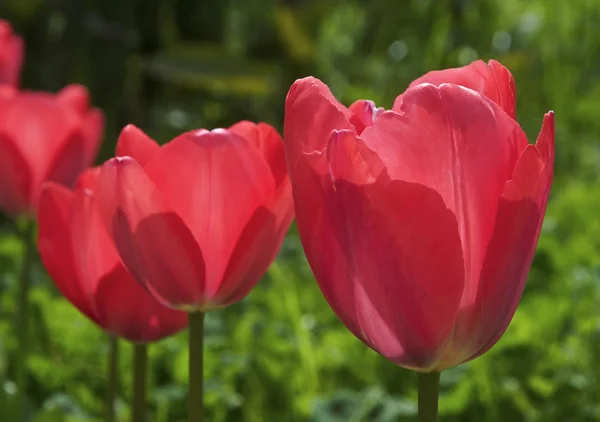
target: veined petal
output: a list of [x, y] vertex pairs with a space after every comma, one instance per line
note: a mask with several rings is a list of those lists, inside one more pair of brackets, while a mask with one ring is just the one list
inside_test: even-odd
[[204, 300], [205, 268], [203, 255], [191, 232], [179, 216], [167, 206], [161, 194], [138, 163], [130, 157], [121, 157], [110, 160], [104, 164], [97, 185], [98, 204], [103, 221], [119, 252], [122, 261], [136, 280], [141, 283], [162, 303], [173, 308], [201, 306]]
[[487, 249], [482, 269], [477, 296], [477, 308], [465, 309], [457, 327], [456, 336], [456, 344], [468, 344], [466, 339], [470, 339], [471, 347], [465, 348], [464, 352], [472, 352], [467, 356], [462, 356], [463, 360], [476, 357], [488, 350], [498, 341], [510, 323], [520, 299], [534, 255], [551, 188], [554, 163], [554, 114], [550, 112], [544, 116], [544, 122], [536, 144], [527, 147], [517, 162], [512, 178], [507, 182], [500, 201], [493, 235]]
[[275, 182], [269, 166], [257, 148], [237, 135], [222, 129], [211, 131], [194, 131], [183, 134], [162, 147], [145, 166], [146, 172], [171, 209], [181, 217], [201, 248], [206, 264], [206, 297], [212, 297], [219, 288], [230, 257], [244, 228], [258, 209], [266, 204], [275, 192]]
[[248, 141], [258, 149], [270, 168], [274, 177], [277, 188], [285, 181], [289, 183], [285, 159], [285, 152], [282, 138], [273, 127], [265, 123], [260, 123], [256, 124], [248, 121], [241, 121], [232, 126], [227, 130], [240, 136]]
[[[414, 87], [420, 84], [427, 83], [437, 86], [446, 83], [460, 85], [478, 92], [497, 104], [514, 120], [516, 117], [516, 89], [514, 79], [509, 71], [497, 61], [492, 60], [487, 64], [481, 60], [477, 60], [466, 66], [429, 72], [411, 83], [409, 88]], [[393, 108], [394, 111], [400, 111], [404, 93], [396, 99]]]
[[326, 198], [336, 236], [345, 258], [344, 266], [351, 281], [356, 319], [363, 339], [377, 351], [397, 364], [419, 370], [428, 370], [436, 365], [452, 331], [464, 286], [464, 270], [457, 222], [454, 215], [445, 205], [440, 195], [426, 186], [397, 180], [390, 180], [374, 152], [352, 133], [345, 132], [333, 136], [328, 151], [329, 166], [333, 180], [334, 192]]
[[421, 184], [439, 193], [446, 205], [456, 216], [461, 237], [466, 279], [462, 306], [470, 306], [475, 302], [481, 268], [487, 246], [493, 233], [499, 200], [507, 180], [511, 178], [516, 162], [527, 142], [525, 135], [516, 122], [505, 113], [498, 105], [474, 91], [457, 85], [443, 84], [438, 87], [427, 84], [422, 84], [405, 91], [401, 113], [384, 112], [374, 125], [366, 128], [362, 135], [365, 143], [379, 155], [392, 179]]

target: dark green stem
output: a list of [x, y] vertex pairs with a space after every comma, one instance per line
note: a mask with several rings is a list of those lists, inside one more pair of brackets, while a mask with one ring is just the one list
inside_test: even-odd
[[33, 220], [28, 220], [20, 234], [21, 239], [24, 248], [22, 265], [18, 281], [18, 307], [17, 322], [16, 326], [18, 330], [18, 353], [16, 359], [17, 402], [22, 416], [21, 420], [25, 420], [24, 413], [26, 408], [27, 386], [28, 376], [27, 359], [29, 348], [29, 292], [31, 284], [31, 268], [33, 263], [35, 243], [33, 238], [35, 226]]
[[147, 380], [147, 344], [134, 344], [134, 362], [133, 395], [133, 403], [132, 422], [146, 422], [146, 402]]
[[200, 312], [189, 312], [189, 389], [188, 404], [189, 422], [204, 422], [203, 403], [203, 352], [204, 330], [204, 313]]
[[108, 373], [107, 395], [106, 400], [106, 422], [117, 422], [116, 415], [115, 403], [117, 395], [118, 385], [118, 371], [119, 349], [119, 342], [118, 337], [111, 335], [109, 339], [109, 350]]
[[439, 392], [440, 372], [431, 372], [429, 373], [418, 373], [418, 410], [419, 422], [437, 422], [438, 412], [438, 398]]

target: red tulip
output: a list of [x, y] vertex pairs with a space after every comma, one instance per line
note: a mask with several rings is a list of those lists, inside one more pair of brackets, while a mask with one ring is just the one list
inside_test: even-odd
[[24, 47], [22, 38], [14, 34], [13, 33], [11, 25], [7, 21], [0, 19], [0, 84], [8, 84], [12, 86], [17, 86], [19, 82], [21, 66], [23, 59]]
[[415, 82], [397, 99], [391, 111], [376, 108], [370, 101], [358, 101], [348, 109], [338, 102], [323, 83], [311, 77], [296, 81], [287, 95], [284, 136], [298, 227], [307, 258], [323, 293], [336, 314], [359, 339], [397, 365], [421, 371], [442, 370], [473, 359], [491, 348], [505, 331], [517, 307], [534, 254], [550, 190], [553, 173], [554, 151], [554, 113], [547, 113], [537, 143], [531, 146], [514, 117], [515, 85], [509, 71], [493, 60], [489, 65], [479, 61], [462, 68], [429, 73]]
[[272, 127], [263, 123], [241, 122], [227, 129], [198, 130], [182, 134], [161, 148], [135, 126], [129, 125], [122, 131], [117, 148], [117, 157], [104, 164], [99, 180], [98, 193], [104, 220], [118, 248], [121, 258], [132, 274], [162, 303], [173, 308], [204, 311], [228, 305], [241, 300], [264, 274], [278, 252], [293, 216], [291, 189], [286, 171], [283, 144], [280, 137]]
[[143, 343], [156, 340], [175, 333], [187, 326], [187, 314], [162, 306], [134, 280], [121, 263], [114, 245], [108, 235], [99, 215], [95, 187], [99, 170], [93, 169], [82, 174], [74, 191], [52, 182], [45, 184], [39, 199], [38, 221], [39, 227], [38, 249], [46, 269], [63, 295], [85, 315], [103, 329], [131, 341]]
[[0, 210], [14, 215], [33, 212], [42, 183], [48, 180], [71, 186], [80, 172], [90, 165], [96, 155], [103, 128], [103, 114], [97, 109], [90, 109], [87, 90], [83, 86], [72, 85], [65, 88], [56, 95], [38, 92], [19, 92], [5, 86], [0, 89], [0, 181]]

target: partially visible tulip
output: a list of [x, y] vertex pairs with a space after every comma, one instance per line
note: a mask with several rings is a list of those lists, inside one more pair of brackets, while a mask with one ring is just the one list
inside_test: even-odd
[[131, 276], [120, 261], [116, 250], [99, 216], [96, 196], [94, 191], [99, 168], [83, 172], [74, 191], [52, 182], [45, 183], [40, 196], [37, 216], [39, 226], [38, 247], [43, 264], [59, 290], [79, 311], [106, 331], [133, 342], [144, 343], [157, 340], [175, 333], [187, 327], [187, 314], [162, 306]]
[[10, 23], [5, 20], [0, 19], [0, 84], [7, 84], [13, 86], [19, 85], [20, 73], [23, 59], [24, 49], [24, 44], [22, 38], [14, 34]]
[[283, 143], [275, 129], [264, 123], [241, 122], [227, 129], [198, 130], [182, 134], [170, 142], [160, 147], [139, 129], [130, 124], [121, 132], [117, 147], [117, 157], [104, 164], [99, 179], [97, 193], [102, 215], [124, 263], [136, 279], [162, 303], [172, 308], [203, 312], [232, 304], [244, 298], [263, 275], [277, 254], [293, 217], [291, 190], [286, 170]]
[[44, 181], [52, 181], [71, 187], [79, 173], [90, 165], [96, 156], [103, 129], [103, 115], [101, 111], [89, 106], [89, 95], [84, 87], [77, 85], [70, 85], [57, 94], [24, 91], [20, 92], [6, 86], [0, 88], [0, 209], [9, 215], [29, 214], [34, 212], [41, 186]]
[[309, 262], [322, 291], [335, 313], [358, 338], [397, 365], [423, 372], [440, 371], [478, 357], [497, 343], [511, 321], [521, 296], [539, 236], [553, 176], [554, 150], [554, 113], [547, 113], [536, 145], [530, 145], [515, 118], [515, 83], [509, 71], [497, 62], [476, 62], [466, 67], [430, 73], [414, 82], [396, 101], [392, 110], [377, 108], [372, 102], [360, 100], [347, 108], [335, 99], [325, 84], [311, 76], [294, 82], [286, 99], [284, 136], [299, 232]]

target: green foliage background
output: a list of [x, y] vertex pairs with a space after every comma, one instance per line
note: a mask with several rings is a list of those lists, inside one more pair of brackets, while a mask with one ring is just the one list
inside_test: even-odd
[[[281, 129], [285, 94], [294, 79], [311, 74], [324, 80], [346, 105], [359, 98], [370, 98], [387, 108], [410, 81], [430, 69], [463, 65], [477, 58], [501, 60], [513, 73], [518, 84], [518, 119], [533, 142], [545, 111], [555, 109], [557, 121], [557, 158], [555, 182], [536, 257], [519, 310], [505, 336], [485, 357], [442, 374], [441, 422], [597, 421], [600, 417], [600, 5], [597, 0], [218, 0], [1, 0], [0, 11], [28, 41], [23, 86], [54, 91], [72, 81], [88, 85], [95, 103], [107, 113], [107, 131], [101, 159], [111, 156], [120, 127], [132, 121], [162, 143], [188, 128], [227, 126], [240, 119], [263, 120]], [[207, 316], [206, 395], [208, 422], [310, 421], [315, 422], [383, 422], [416, 420], [416, 380], [413, 373], [393, 366], [354, 338], [338, 321], [322, 297], [303, 256], [296, 230], [292, 228], [277, 262], [244, 302]], [[101, 420], [105, 386], [108, 343], [105, 335], [64, 300], [37, 264], [32, 299], [29, 402], [34, 422]], [[22, 249], [5, 220], [0, 231], [0, 421], [16, 422], [11, 365], [16, 355], [16, 280]], [[157, 422], [185, 420], [186, 333], [151, 346], [151, 420]], [[127, 421], [131, 396], [131, 346], [121, 342], [119, 415]]]

